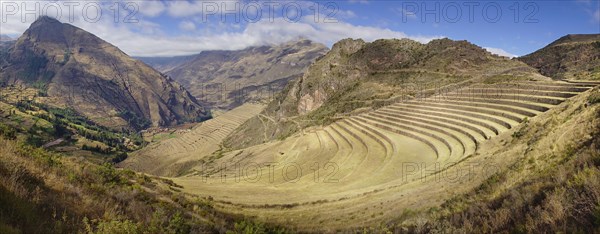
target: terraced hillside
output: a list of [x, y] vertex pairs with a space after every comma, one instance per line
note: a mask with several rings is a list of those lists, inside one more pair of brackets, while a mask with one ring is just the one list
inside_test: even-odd
[[316, 61], [301, 78], [294, 81], [270, 103], [262, 114], [277, 121], [265, 129], [256, 129], [252, 124], [258, 121], [249, 122], [240, 127], [240, 131], [225, 139], [224, 145], [229, 148], [239, 149], [262, 143], [262, 141], [250, 141], [244, 136], [257, 134], [261, 131], [268, 132], [271, 140], [286, 137], [293, 132], [309, 126], [328, 124], [340, 116], [349, 115], [376, 107], [388, 105], [403, 99], [402, 95], [413, 95], [418, 92], [428, 95], [433, 94], [420, 91], [432, 90], [451, 84], [464, 86], [474, 83], [492, 83], [543, 78], [535, 69], [522, 62], [494, 55], [482, 48], [467, 41], [456, 41], [448, 39], [433, 40], [425, 45], [409, 39], [382, 39], [367, 43], [362, 40], [344, 39], [334, 44], [329, 52], [322, 58]]
[[562, 82], [548, 80], [515, 83], [478, 84], [456, 89], [423, 99], [414, 99], [394, 104], [372, 111], [341, 119], [330, 125], [310, 128], [283, 140], [266, 143], [235, 151], [224, 153], [221, 157], [191, 169], [189, 175], [175, 179], [187, 192], [214, 198], [218, 208], [258, 217], [260, 220], [293, 226], [303, 230], [331, 231], [337, 229], [367, 226], [389, 221], [408, 209], [423, 209], [439, 205], [454, 194], [460, 194], [479, 185], [490, 175], [487, 169], [465, 172], [469, 168], [488, 162], [503, 162], [489, 157], [495, 154], [512, 139], [522, 135], [517, 126], [524, 125], [559, 105], [566, 109], [561, 103], [600, 84], [599, 82]]
[[220, 145], [221, 141], [243, 122], [259, 113], [264, 106], [257, 104], [246, 104], [210, 120], [200, 123], [187, 132], [179, 134], [173, 138], [153, 143], [141, 150], [134, 153], [126, 160], [119, 165], [122, 167], [129, 168], [134, 170], [156, 175], [172, 176], [180, 174], [178, 172], [190, 166], [190, 163], [197, 163], [198, 161], [220, 149]]

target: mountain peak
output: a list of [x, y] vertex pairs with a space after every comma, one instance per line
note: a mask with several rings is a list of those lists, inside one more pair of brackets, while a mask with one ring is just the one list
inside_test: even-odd
[[61, 22], [54, 18], [47, 16], [39, 16], [37, 20], [30, 25], [29, 29], [44, 28], [51, 30], [55, 30], [59, 29], [56, 27], [61, 27], [66, 24], [61, 23]]
[[54, 18], [49, 16], [41, 16], [31, 25], [42, 23], [58, 23], [62, 24], [61, 22]]
[[587, 42], [600, 41], [600, 34], [569, 34], [562, 37], [548, 45], [548, 47], [564, 44], [570, 43]]
[[[51, 49], [60, 55], [65, 53], [65, 51], [75, 48], [81, 48], [85, 50], [95, 49], [100, 50], [103, 48], [113, 47], [112, 45], [93, 34], [80, 28], [67, 23], [63, 23], [54, 18], [46, 16], [41, 16], [34, 22], [30, 26], [23, 34], [19, 40], [18, 44], [26, 42], [36, 44], [41, 49]], [[120, 49], [117, 53], [123, 53]], [[119, 48], [114, 47], [117, 51]]]

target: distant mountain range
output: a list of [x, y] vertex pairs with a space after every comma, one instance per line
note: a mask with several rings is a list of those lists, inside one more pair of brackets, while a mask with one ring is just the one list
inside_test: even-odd
[[138, 58], [155, 68], [164, 72], [189, 90], [197, 98], [208, 103], [217, 108], [230, 109], [238, 106], [248, 101], [262, 101], [267, 100], [283, 89], [289, 81], [301, 76], [312, 63], [327, 52], [328, 48], [324, 45], [304, 39], [300, 39], [279, 45], [252, 47], [235, 51], [204, 51], [197, 55], [166, 58]]
[[152, 126], [169, 126], [186, 122], [202, 120], [210, 117], [208, 109], [198, 101], [176, 82], [145, 64], [128, 56], [117, 48], [92, 34], [71, 25], [62, 23], [49, 17], [42, 17], [33, 23], [30, 27], [4, 55], [5, 64], [0, 64], [0, 81], [4, 84], [15, 84], [38, 88], [48, 96], [48, 104], [72, 109], [98, 123], [105, 126], [120, 128], [124, 127], [140, 129]]
[[177, 67], [178, 67], [192, 60], [198, 56], [196, 55], [190, 55], [188, 56], [184, 56], [162, 57], [133, 57], [136, 59], [140, 60], [156, 69], [157, 70], [163, 73], [166, 73]]
[[0, 42], [10, 41], [14, 41], [16, 39], [13, 39], [13, 38], [9, 36], [4, 34], [0, 34]]

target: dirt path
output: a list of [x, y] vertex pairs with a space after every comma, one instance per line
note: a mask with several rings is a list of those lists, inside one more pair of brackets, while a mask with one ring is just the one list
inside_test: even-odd
[[64, 140], [63, 138], [58, 138], [60, 139], [57, 139], [53, 141], [47, 143], [42, 146], [44, 148], [49, 148], [60, 144], [65, 141]]

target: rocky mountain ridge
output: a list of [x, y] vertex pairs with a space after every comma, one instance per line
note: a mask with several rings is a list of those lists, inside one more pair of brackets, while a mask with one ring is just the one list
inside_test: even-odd
[[535, 52], [518, 58], [518, 60], [522, 61], [538, 69], [541, 74], [558, 79], [562, 79], [587, 80], [592, 79], [596, 80], [600, 79], [600, 34], [569, 34], [553, 42], [547, 46]]
[[185, 63], [166, 72], [166, 74], [183, 85], [197, 98], [208, 103], [217, 108], [230, 109], [238, 106], [246, 102], [256, 101], [261, 102], [269, 99], [284, 88], [288, 82], [302, 75], [310, 64], [327, 52], [328, 48], [321, 44], [305, 39], [301, 39], [278, 45], [251, 47], [242, 50], [232, 51], [204, 51]]

